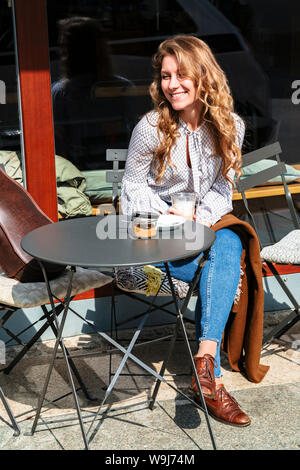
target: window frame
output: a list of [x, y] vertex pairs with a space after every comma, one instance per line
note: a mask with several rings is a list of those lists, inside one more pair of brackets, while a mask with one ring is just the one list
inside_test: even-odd
[[55, 163], [55, 152], [51, 93], [50, 66], [49, 57], [46, 0], [14, 0], [12, 5], [16, 31], [18, 75], [22, 129], [22, 148], [24, 153], [26, 188], [43, 211], [54, 221], [58, 221]]

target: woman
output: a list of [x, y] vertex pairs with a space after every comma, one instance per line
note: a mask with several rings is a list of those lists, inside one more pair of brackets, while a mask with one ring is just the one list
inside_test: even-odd
[[[208, 46], [198, 38], [190, 36], [176, 36], [161, 43], [153, 59], [155, 75], [149, 90], [156, 109], [143, 117], [134, 129], [130, 142], [121, 195], [122, 212], [129, 215], [136, 211], [150, 211], [158, 213], [175, 213], [170, 206], [171, 195], [180, 192], [197, 192], [199, 203], [196, 210], [196, 220], [210, 227], [232, 210], [232, 182], [235, 172], [240, 173], [239, 165], [244, 134], [244, 123], [233, 111], [233, 102], [224, 72], [220, 68]], [[216, 232], [216, 240], [210, 251], [209, 258], [201, 273], [198, 298], [195, 313], [196, 334], [198, 350], [194, 357], [200, 383], [210, 414], [223, 423], [241, 427], [249, 425], [250, 419], [224, 387], [220, 366], [220, 347], [225, 326], [239, 285], [242, 245], [239, 236], [230, 229], [224, 228]], [[171, 276], [190, 283], [196, 269], [198, 257], [169, 263]], [[199, 393], [193, 376], [191, 387], [195, 399], [199, 401]]]

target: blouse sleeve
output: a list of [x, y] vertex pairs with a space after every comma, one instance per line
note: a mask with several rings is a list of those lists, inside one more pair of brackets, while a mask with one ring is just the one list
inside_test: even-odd
[[[206, 221], [213, 225], [224, 215], [232, 211], [232, 195], [233, 191], [232, 184], [228, 181], [225, 178], [222, 174], [222, 164], [220, 166], [213, 184], [209, 190], [200, 202], [197, 208], [196, 214], [196, 218], [199, 222]], [[243, 120], [236, 115], [232, 115], [235, 117], [237, 133], [236, 138], [236, 143], [240, 148], [242, 147], [245, 131], [245, 126]], [[228, 173], [229, 178], [234, 181], [235, 171], [231, 168]]]
[[122, 180], [121, 197], [121, 208], [123, 214], [131, 215], [137, 211], [148, 211], [156, 213], [165, 213], [168, 209], [168, 205], [160, 198], [158, 194], [154, 193], [148, 184], [148, 177], [150, 170], [154, 152], [159, 142], [157, 132], [157, 128], [148, 122], [147, 115], [136, 125], [133, 131], [129, 145], [128, 154], [126, 162], [124, 175]]

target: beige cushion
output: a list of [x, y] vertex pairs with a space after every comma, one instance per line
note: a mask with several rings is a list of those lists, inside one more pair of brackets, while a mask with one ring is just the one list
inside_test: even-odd
[[[45, 282], [22, 283], [14, 279], [9, 278], [1, 272], [0, 277], [0, 303], [20, 308], [26, 308], [39, 306], [49, 303], [49, 299]], [[90, 289], [97, 288], [112, 282], [112, 278], [97, 271], [81, 268], [77, 268], [73, 276], [72, 289], [72, 295], [76, 295]], [[65, 297], [69, 281], [69, 272], [67, 269], [64, 274], [55, 279], [50, 282], [51, 290], [54, 295], [61, 299]]]
[[278, 242], [270, 246], [268, 246], [262, 249], [261, 254], [262, 259], [270, 262], [282, 264], [300, 264], [300, 230], [294, 230], [284, 237]]

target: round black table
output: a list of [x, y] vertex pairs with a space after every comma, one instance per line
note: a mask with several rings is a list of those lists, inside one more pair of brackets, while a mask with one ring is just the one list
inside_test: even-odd
[[[202, 252], [206, 255], [215, 239], [215, 233], [207, 227], [194, 221], [187, 221], [182, 225], [172, 230], [158, 230], [156, 236], [150, 239], [138, 239], [133, 236], [130, 218], [123, 216], [109, 215], [105, 217], [90, 217], [73, 219], [46, 225], [32, 231], [23, 238], [21, 245], [24, 250], [40, 262], [45, 278], [53, 313], [57, 326], [57, 336], [54, 350], [32, 428], [32, 435], [35, 431], [50, 379], [59, 345], [63, 345], [63, 329], [69, 307], [73, 273], [77, 266], [92, 268], [115, 268], [120, 267], [164, 263], [168, 279], [177, 313], [177, 319], [171, 344], [167, 357], [170, 357], [180, 327], [182, 327], [185, 341], [202, 400], [202, 407], [163, 378], [167, 358], [164, 362], [159, 374], [137, 358], [131, 352], [146, 321], [153, 308], [156, 295], [136, 328], [129, 346], [125, 348], [104, 332], [96, 332], [103, 338], [121, 351], [124, 355], [116, 372], [108, 387], [104, 398], [90, 427], [89, 432], [101, 408], [111, 392], [128, 358], [132, 360], [157, 379], [156, 387], [149, 403], [152, 410], [160, 382], [164, 382], [199, 408], [204, 411], [213, 446], [216, 448], [207, 410], [198, 379], [194, 362], [183, 320], [183, 315], [200, 274], [201, 268], [200, 263], [185, 299], [184, 305], [180, 310], [169, 270], [168, 261], [173, 261], [194, 256]], [[68, 291], [64, 300], [65, 306], [63, 317], [59, 326], [55, 312], [54, 300], [43, 262], [47, 262], [71, 266]], [[86, 449], [89, 448], [75, 386], [70, 368], [69, 358], [63, 347], [63, 351], [82, 434]]]
[[34, 230], [23, 238], [21, 244], [23, 249], [32, 256], [42, 261], [65, 265], [92, 267], [96, 268], [151, 264], [180, 259], [195, 255], [208, 249], [215, 240], [215, 233], [207, 227], [194, 221], [186, 221], [184, 225], [172, 230], [158, 230], [156, 238], [150, 239], [135, 239], [130, 236], [130, 220], [125, 216], [110, 215], [105, 217], [90, 217], [67, 220], [43, 226]]

